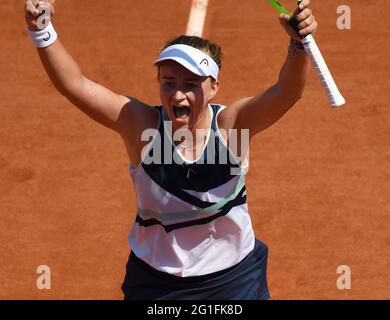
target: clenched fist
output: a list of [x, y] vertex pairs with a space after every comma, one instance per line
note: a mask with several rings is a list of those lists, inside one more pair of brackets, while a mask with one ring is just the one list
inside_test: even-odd
[[25, 5], [25, 19], [28, 26], [29, 30], [34, 31], [41, 29], [47, 26], [55, 12], [54, 6], [55, 0], [26, 0]]
[[310, 0], [303, 0], [299, 6], [299, 10], [296, 11], [296, 19], [298, 23], [297, 28], [299, 30], [294, 30], [294, 28], [289, 24], [290, 16], [283, 14], [281, 14], [279, 18], [281, 24], [285, 29], [292, 39], [300, 42], [301, 38], [310, 33], [313, 34], [317, 31], [318, 24], [310, 8]]

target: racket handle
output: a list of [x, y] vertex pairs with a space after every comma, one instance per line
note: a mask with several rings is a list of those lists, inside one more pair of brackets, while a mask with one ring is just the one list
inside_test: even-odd
[[[337, 107], [341, 106], [345, 104], [345, 99], [341, 94], [332, 76], [320, 51], [313, 36], [309, 34], [302, 39], [302, 43], [306, 52], [310, 58], [310, 59], [321, 82], [321, 84], [325, 91], [327, 95], [329, 102], [332, 107]], [[298, 25], [298, 21], [295, 19], [295, 14], [289, 19], [289, 24], [299, 33]], [[301, 2], [303, 0], [298, 0], [298, 7]], [[296, 12], [298, 13], [302, 11], [298, 8]]]
[[331, 74], [321, 53], [317, 45], [313, 36], [309, 34], [301, 40], [306, 52], [310, 58], [312, 63], [324, 89], [327, 95], [329, 101], [332, 107], [337, 107], [341, 106], [345, 104], [345, 99], [341, 94]]
[[296, 17], [296, 15], [302, 11], [299, 7], [300, 3], [304, 0], [298, 0], [298, 7], [295, 12], [290, 18], [289, 23], [297, 32], [298, 34], [299, 32], [298, 25], [299, 23], [295, 17]]

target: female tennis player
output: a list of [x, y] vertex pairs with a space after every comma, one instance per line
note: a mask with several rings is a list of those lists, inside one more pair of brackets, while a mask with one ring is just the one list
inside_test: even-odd
[[93, 120], [117, 132], [123, 139], [130, 161], [130, 171], [137, 197], [137, 215], [129, 235], [130, 255], [122, 288], [125, 299], [241, 299], [256, 300], [270, 298], [266, 277], [268, 246], [255, 238], [247, 205], [245, 181], [247, 148], [250, 140], [278, 120], [302, 97], [309, 68], [309, 61], [300, 43], [300, 36], [317, 31], [317, 23], [309, 7], [309, 0], [304, 0], [300, 5], [301, 12], [297, 15], [299, 34], [287, 24], [288, 16], [280, 15], [280, 23], [291, 38], [288, 52], [277, 82], [265, 92], [238, 100], [227, 107], [211, 102], [218, 93], [222, 54], [220, 47], [205, 39], [192, 36], [180, 36], [168, 42], [155, 61], [161, 105], [151, 106], [132, 98], [117, 94], [87, 78], [59, 40], [51, 22], [39, 31], [37, 25], [39, 18], [38, 5], [45, 5], [54, 13], [54, 0], [40, 2], [35, 6], [32, 0], [27, 0], [25, 8], [28, 32], [37, 49], [44, 68], [58, 91]]

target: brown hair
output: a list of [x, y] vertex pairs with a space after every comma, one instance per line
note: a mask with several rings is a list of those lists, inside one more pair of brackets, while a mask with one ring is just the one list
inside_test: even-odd
[[182, 44], [190, 46], [202, 51], [211, 57], [217, 64], [220, 69], [222, 65], [222, 59], [223, 57], [221, 47], [216, 44], [206, 39], [194, 36], [181, 35], [167, 42], [164, 47], [163, 50], [172, 45], [178, 44]]

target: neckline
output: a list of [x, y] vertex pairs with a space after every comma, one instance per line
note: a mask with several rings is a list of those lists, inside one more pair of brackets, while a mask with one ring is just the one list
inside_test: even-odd
[[174, 149], [174, 152], [176, 152], [183, 162], [189, 164], [193, 164], [199, 161], [203, 156], [205, 150], [209, 142], [212, 126], [212, 125], [214, 118], [214, 113], [212, 109], [210, 104], [207, 105], [208, 109], [211, 116], [210, 117], [210, 121], [206, 138], [202, 149], [198, 158], [194, 160], [190, 160], [186, 159], [180, 151], [179, 147], [175, 144], [174, 144], [172, 140], [172, 136], [168, 133], [166, 128], [164, 124], [164, 121], [171, 121], [167, 115], [163, 107], [162, 112], [162, 114], [164, 131]]

